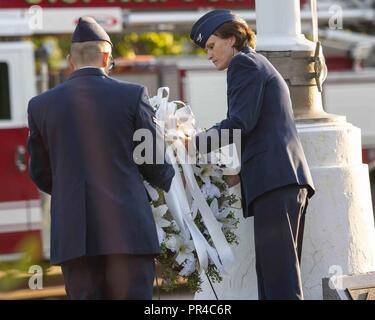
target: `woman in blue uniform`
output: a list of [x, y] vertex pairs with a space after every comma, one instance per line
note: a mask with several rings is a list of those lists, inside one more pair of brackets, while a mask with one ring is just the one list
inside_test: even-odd
[[[227, 10], [215, 10], [206, 14], [197, 21], [192, 28], [190, 36], [194, 43], [206, 50], [208, 58], [218, 70], [227, 70], [227, 95], [228, 107], [227, 118], [199, 135], [193, 140], [197, 149], [204, 154], [224, 145], [221, 140], [215, 143], [211, 139], [215, 130], [220, 134], [224, 128], [231, 136], [235, 129], [241, 130], [241, 171], [239, 177], [241, 182], [243, 213], [245, 217], [254, 216], [254, 230], [258, 287], [259, 299], [303, 299], [300, 270], [300, 263], [305, 214], [309, 198], [314, 194], [314, 186], [302, 147], [295, 126], [289, 90], [283, 78], [267, 59], [254, 51], [254, 34], [244, 20]], [[236, 183], [236, 177], [231, 177], [231, 183]]]

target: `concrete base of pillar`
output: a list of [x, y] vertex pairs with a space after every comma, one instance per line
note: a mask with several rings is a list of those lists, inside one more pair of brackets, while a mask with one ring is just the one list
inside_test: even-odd
[[[313, 124], [299, 124], [297, 127], [312, 174], [316, 189], [316, 194], [310, 201], [306, 218], [302, 259], [302, 276], [305, 299], [322, 299], [322, 279], [327, 277], [363, 273], [375, 271], [375, 232], [368, 171], [367, 165], [362, 164], [360, 130], [347, 122], [340, 122]], [[230, 275], [224, 277], [222, 282], [213, 286], [220, 299], [257, 299], [257, 292], [253, 235], [253, 217], [245, 220], [240, 217], [241, 221], [237, 231], [240, 239], [240, 245], [233, 247], [236, 261]], [[204, 279], [201, 292], [195, 295], [195, 299], [216, 299], [208, 282]], [[243, 214], [238, 212], [239, 217]]]
[[306, 219], [306, 225], [303, 248], [302, 267], [302, 275], [305, 294], [305, 299], [322, 299], [322, 278], [334, 276], [365, 273], [375, 270], [375, 236], [374, 221], [371, 200], [368, 166], [362, 163], [361, 142], [361, 133], [359, 129], [345, 122], [327, 125], [302, 124], [298, 126], [299, 133], [317, 190], [316, 194], [311, 200]]

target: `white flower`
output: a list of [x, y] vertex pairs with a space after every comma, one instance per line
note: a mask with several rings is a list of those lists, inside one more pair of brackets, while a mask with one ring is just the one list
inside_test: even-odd
[[160, 100], [158, 96], [154, 96], [154, 97], [149, 98], [149, 102], [151, 106], [155, 109], [158, 109], [159, 108]]
[[165, 246], [173, 252], [174, 252], [178, 253], [175, 259], [180, 265], [187, 259], [192, 259], [194, 258], [193, 251], [195, 250], [194, 246], [193, 241], [189, 240], [184, 241], [180, 236], [171, 234], [169, 238], [165, 241]]
[[213, 213], [217, 220], [220, 220], [226, 218], [230, 212], [231, 211], [227, 209], [229, 208], [225, 208], [219, 209], [218, 206], [218, 202], [216, 198], [211, 202], [210, 207]]
[[156, 207], [152, 207], [152, 210], [157, 230], [158, 237], [159, 241], [159, 245], [160, 244], [164, 241], [165, 237], [165, 233], [163, 229], [164, 227], [168, 227], [171, 223], [167, 220], [163, 218], [168, 209], [167, 205], [163, 205]]
[[172, 220], [171, 222], [170, 220], [170, 226], [175, 230], [179, 231], [180, 229], [176, 222], [174, 221], [176, 220]]
[[233, 218], [228, 218], [223, 220], [222, 221], [223, 225], [222, 228], [223, 230], [227, 230], [236, 229], [237, 227], [236, 228], [237, 219]]
[[194, 257], [193, 252], [195, 249], [193, 242], [194, 241], [189, 240], [187, 241], [183, 241], [180, 246], [179, 248], [179, 252], [175, 260], [177, 261], [177, 263], [181, 264], [187, 259], [193, 259]]
[[144, 184], [147, 191], [152, 201], [157, 201], [159, 199], [159, 195], [156, 189], [151, 186], [147, 181], [144, 181]]
[[160, 206], [152, 208], [153, 213], [156, 224], [160, 225], [162, 227], [166, 227], [170, 226], [170, 221], [167, 220], [163, 218], [168, 209], [169, 208], [165, 205], [160, 205]]
[[191, 110], [186, 107], [176, 110], [175, 114], [177, 121], [177, 126], [178, 130], [182, 132], [187, 136], [191, 136], [195, 135], [196, 131], [195, 127], [196, 127], [195, 123], [195, 119], [192, 113], [191, 114]]
[[232, 211], [228, 208], [222, 208], [221, 210], [220, 208], [217, 218], [221, 220], [227, 218], [227, 217], [231, 212]]
[[218, 218], [219, 210], [218, 206], [218, 202], [216, 198], [211, 202], [210, 207], [212, 211], [212, 212], [216, 218]]
[[[199, 157], [200, 165], [192, 166], [195, 176], [203, 183], [200, 189], [205, 199], [211, 201], [210, 208], [222, 232], [227, 236], [239, 221], [231, 215], [232, 209], [230, 203], [238, 198], [226, 184], [223, 173], [224, 162], [227, 158], [224, 153], [214, 151]], [[186, 227], [184, 223], [178, 220], [174, 220], [174, 215], [167, 214], [167, 207], [164, 202], [161, 206], [152, 208], [160, 244], [168, 248], [168, 259], [159, 260], [163, 265], [166, 261], [174, 260], [170, 267], [172, 271], [168, 280], [174, 282], [178, 275], [191, 278], [200, 265], [194, 244], [190, 237], [190, 232], [186, 229], [186, 238], [184, 233]], [[156, 110], [155, 114], [160, 127], [165, 129], [164, 138], [166, 142], [171, 162], [181, 168], [179, 162], [183, 160], [175, 157], [174, 143], [181, 145], [180, 138], [193, 135], [202, 131], [197, 127], [193, 113], [190, 107], [179, 101], [168, 102], [168, 96], [169, 92], [167, 88], [160, 88], [157, 96], [150, 99], [150, 103]], [[196, 199], [189, 195], [190, 212], [185, 212], [187, 218], [194, 221], [198, 214], [199, 210]], [[160, 191], [145, 183], [147, 191], [154, 203], [160, 200]], [[204, 224], [201, 231], [208, 240], [209, 244], [213, 245], [212, 238]], [[236, 233], [232, 232], [235, 242], [238, 240]], [[209, 260], [210, 266], [215, 262]], [[198, 282], [196, 289], [200, 287]]]
[[197, 166], [192, 166], [194, 174], [200, 177], [204, 183], [209, 183], [210, 181], [210, 180], [209, 176], [203, 175], [202, 173], [203, 169], [203, 165], [199, 167]]
[[193, 166], [194, 173], [201, 178], [204, 183], [210, 183], [210, 178], [214, 178], [217, 181], [222, 181], [222, 171], [217, 166], [210, 164], [204, 164], [197, 166]]
[[220, 197], [221, 194], [219, 189], [218, 188], [218, 187], [213, 184], [209, 183], [204, 183], [201, 189], [201, 190], [205, 197], [206, 198], [216, 198]]
[[174, 234], [170, 234], [166, 241], [165, 242], [166, 247], [169, 249], [173, 252], [177, 252], [179, 250], [180, 244], [182, 240], [178, 235]]
[[165, 141], [171, 143], [185, 138], [185, 136], [184, 132], [181, 131], [176, 129], [167, 129], [164, 136]]
[[176, 112], [177, 104], [173, 102], [168, 102], [167, 107], [167, 114], [170, 115], [174, 114]]
[[220, 176], [213, 176], [212, 178], [212, 182], [217, 182], [215, 183], [223, 184], [225, 182], [223, 178], [223, 176], [220, 172]]
[[157, 230], [157, 234], [159, 243], [160, 246], [162, 244], [166, 236], [166, 234], [164, 230], [160, 227], [157, 224], [156, 226]]
[[196, 269], [196, 261], [194, 255], [193, 258], [188, 258], [183, 264], [183, 268], [179, 273], [179, 275], [184, 276], [188, 276], [193, 273]]
[[186, 259], [190, 258], [190, 259], [194, 258], [193, 251], [195, 250], [193, 241], [189, 240], [184, 241], [180, 236], [174, 235], [171, 234], [170, 236], [165, 242], [166, 247], [173, 252], [177, 252], [176, 260], [178, 264], [182, 264]]

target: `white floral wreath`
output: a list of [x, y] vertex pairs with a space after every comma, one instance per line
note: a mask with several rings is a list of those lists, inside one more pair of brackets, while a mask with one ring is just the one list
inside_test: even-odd
[[[238, 197], [233, 193], [224, 178], [223, 166], [218, 163], [187, 165], [181, 162], [181, 158], [185, 156], [185, 149], [182, 143], [178, 139], [181, 130], [190, 133], [195, 130], [194, 117], [190, 108], [181, 102], [168, 102], [169, 88], [159, 88], [157, 96], [150, 99], [151, 104], [156, 110], [156, 117], [158, 121], [163, 121], [166, 125], [165, 135], [167, 140], [175, 142], [166, 154], [174, 158], [175, 177], [172, 183], [171, 190], [167, 193], [153, 187], [145, 181], [145, 186], [151, 199], [151, 204], [162, 254], [156, 259], [161, 268], [162, 287], [166, 290], [172, 290], [181, 284], [181, 280], [185, 281], [190, 289], [194, 292], [200, 291], [201, 280], [200, 273], [205, 272], [209, 280], [216, 282], [222, 281], [221, 275], [233, 263], [233, 255], [229, 245], [238, 243], [238, 238], [234, 231], [240, 221], [235, 216], [233, 204], [239, 201]], [[183, 174], [186, 180], [186, 188], [182, 183], [181, 177]], [[179, 121], [179, 117], [184, 117], [183, 121]], [[174, 123], [174, 127], [171, 127], [170, 123]]]

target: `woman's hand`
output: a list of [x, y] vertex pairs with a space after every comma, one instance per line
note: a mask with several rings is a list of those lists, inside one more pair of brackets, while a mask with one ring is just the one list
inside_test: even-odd
[[228, 175], [224, 177], [225, 180], [229, 187], [232, 187], [240, 183], [240, 176], [238, 175]]

